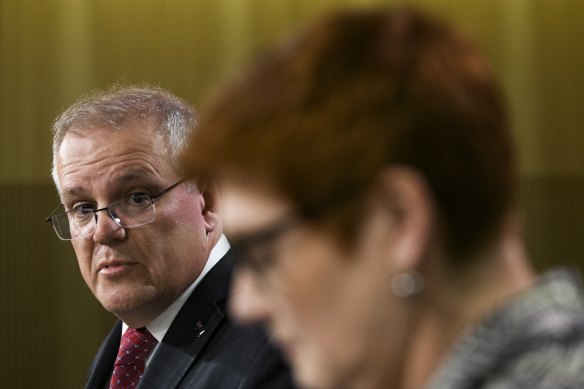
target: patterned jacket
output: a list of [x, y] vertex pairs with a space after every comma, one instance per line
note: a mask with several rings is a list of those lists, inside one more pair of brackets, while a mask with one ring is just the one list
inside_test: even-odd
[[517, 296], [510, 303], [493, 313], [460, 340], [432, 379], [428, 389], [584, 389], [584, 295], [581, 283], [577, 275], [564, 269], [556, 269], [542, 275], [533, 287]]

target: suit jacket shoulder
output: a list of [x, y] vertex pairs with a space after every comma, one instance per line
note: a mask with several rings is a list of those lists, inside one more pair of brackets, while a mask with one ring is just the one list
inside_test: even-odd
[[[234, 258], [228, 252], [214, 267], [199, 284], [177, 315], [149, 364], [139, 384], [139, 389], [150, 388], [269, 389], [279, 389], [294, 388], [290, 372], [279, 353], [269, 342], [263, 330], [257, 327], [236, 325], [230, 319], [226, 310], [229, 292], [229, 287]], [[100, 388], [107, 387], [119, 345], [122, 323], [118, 323], [102, 344], [91, 367], [86, 388]]]

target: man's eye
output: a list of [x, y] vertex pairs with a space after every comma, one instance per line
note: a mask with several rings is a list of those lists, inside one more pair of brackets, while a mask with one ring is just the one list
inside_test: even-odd
[[128, 205], [135, 206], [146, 206], [150, 204], [151, 202], [151, 196], [145, 193], [137, 192], [139, 193], [134, 193], [128, 196], [127, 200], [126, 201]]
[[77, 205], [73, 208], [71, 213], [77, 218], [85, 218], [92, 215], [95, 208], [92, 204], [88, 203], [83, 203]]

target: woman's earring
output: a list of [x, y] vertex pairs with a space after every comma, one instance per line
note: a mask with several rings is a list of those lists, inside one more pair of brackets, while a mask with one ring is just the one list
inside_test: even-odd
[[414, 296], [418, 294], [423, 290], [424, 284], [424, 279], [422, 275], [418, 272], [414, 270], [403, 272], [397, 274], [392, 278], [391, 283], [391, 289], [394, 295], [401, 298], [408, 298]]

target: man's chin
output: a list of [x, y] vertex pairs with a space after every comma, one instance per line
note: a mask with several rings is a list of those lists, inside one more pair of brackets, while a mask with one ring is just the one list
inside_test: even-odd
[[97, 289], [96, 298], [106, 310], [121, 318], [135, 315], [141, 311], [141, 307], [148, 306], [152, 303], [153, 297], [148, 295], [152, 294], [152, 290], [149, 294], [148, 290], [142, 286], [123, 286], [119, 285], [115, 287], [108, 287], [103, 290]]

